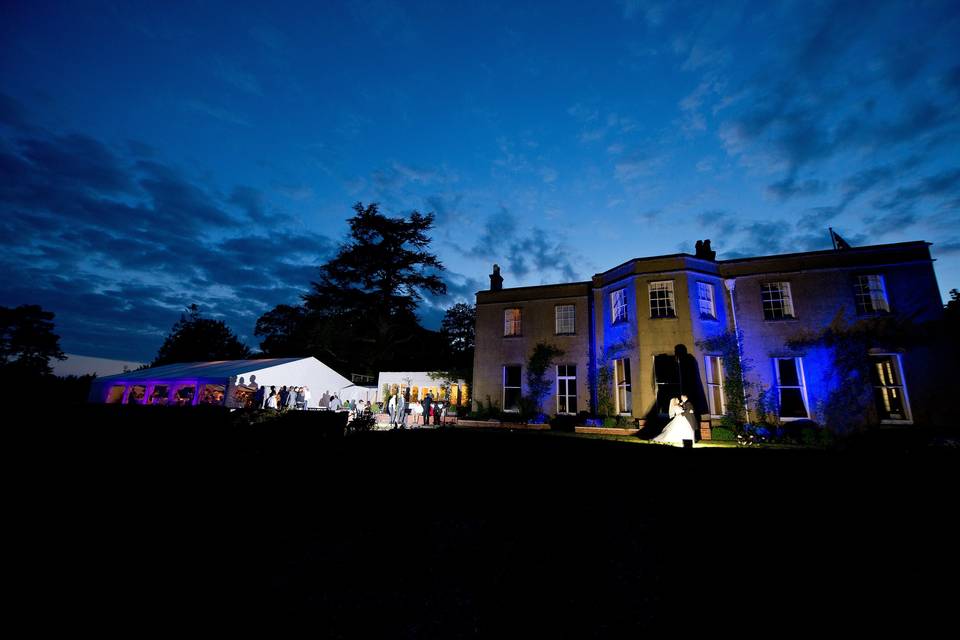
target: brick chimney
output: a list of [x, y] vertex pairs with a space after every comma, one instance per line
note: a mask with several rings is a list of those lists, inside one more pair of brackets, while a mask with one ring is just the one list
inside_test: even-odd
[[490, 279], [490, 291], [498, 291], [502, 290], [503, 278], [500, 274], [500, 269], [499, 265], [495, 264], [493, 266], [493, 272], [489, 275]]

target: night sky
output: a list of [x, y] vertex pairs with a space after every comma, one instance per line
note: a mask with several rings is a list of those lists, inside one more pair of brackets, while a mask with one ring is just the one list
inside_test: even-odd
[[32, 303], [54, 311], [65, 352], [149, 361], [185, 306], [196, 301], [207, 317], [221, 318], [253, 348], [255, 319], [278, 303], [294, 304], [346, 233], [353, 203], [379, 201], [388, 215], [433, 211], [438, 219], [432, 246], [447, 267], [448, 297], [430, 299], [420, 313], [426, 326], [437, 327], [444, 308], [486, 287], [491, 263], [501, 263], [506, 286], [580, 280], [634, 257], [691, 251], [697, 238], [711, 237], [719, 258], [831, 248], [827, 227], [832, 225], [851, 245], [931, 240], [941, 290], [960, 286], [960, 2], [805, 2], [394, 2], [243, 3], [47, 2], [35, 0], [0, 4], [0, 305]]

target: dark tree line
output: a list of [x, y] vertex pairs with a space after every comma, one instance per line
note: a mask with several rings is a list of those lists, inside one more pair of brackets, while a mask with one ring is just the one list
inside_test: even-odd
[[251, 358], [251, 350], [234, 335], [224, 321], [200, 317], [199, 307], [193, 303], [174, 325], [160, 348], [151, 366], [156, 366], [175, 363], [241, 359]]
[[0, 369], [4, 374], [34, 377], [52, 375], [51, 359], [63, 360], [65, 357], [59, 345], [59, 337], [54, 331], [54, 313], [43, 310], [39, 305], [22, 305], [15, 308], [0, 306]]

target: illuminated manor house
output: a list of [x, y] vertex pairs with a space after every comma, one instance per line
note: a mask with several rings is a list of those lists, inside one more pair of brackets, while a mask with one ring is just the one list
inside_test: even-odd
[[[783, 421], [818, 417], [818, 407], [845, 381], [837, 379], [832, 355], [822, 347], [790, 347], [789, 342], [803, 335], [816, 335], [837, 321], [853, 323], [860, 319], [895, 315], [921, 322], [940, 318], [942, 303], [927, 242], [921, 241], [718, 261], [707, 243], [698, 242], [697, 255], [677, 254], [634, 259], [593, 276], [590, 281], [503, 289], [499, 267], [494, 266], [489, 290], [477, 292], [476, 353], [474, 364], [474, 406], [488, 399], [505, 411], [518, 411], [526, 391], [526, 364], [536, 343], [551, 343], [565, 352], [551, 364], [552, 391], [541, 406], [549, 415], [596, 410], [598, 398], [590, 380], [602, 367], [610, 381], [606, 396], [616, 414], [647, 420], [665, 416], [670, 398], [686, 392], [703, 421], [716, 420], [724, 413], [722, 350], [702, 346], [721, 335], [738, 329], [744, 338], [739, 358], [748, 365], [747, 380], [766, 390], [767, 403]], [[933, 413], [935, 381], [932, 348], [875, 342], [868, 351], [873, 376], [873, 422], [936, 423], [945, 419]]]

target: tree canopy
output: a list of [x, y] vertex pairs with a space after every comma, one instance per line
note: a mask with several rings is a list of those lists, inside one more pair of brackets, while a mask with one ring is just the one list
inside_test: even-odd
[[250, 349], [242, 342], [237, 337], [222, 320], [215, 320], [201, 317], [199, 307], [193, 303], [171, 329], [152, 364], [154, 366], [177, 363], [221, 360], [244, 359], [251, 357]]
[[49, 362], [52, 357], [59, 360], [66, 359], [59, 345], [59, 337], [54, 331], [54, 312], [45, 311], [38, 305], [21, 305], [15, 308], [0, 306], [0, 366], [7, 372], [31, 375], [49, 375], [53, 372]]
[[432, 370], [443, 366], [446, 354], [441, 336], [420, 326], [415, 310], [425, 296], [446, 294], [446, 286], [440, 276], [445, 267], [429, 249], [434, 216], [415, 211], [405, 217], [390, 217], [381, 213], [377, 203], [366, 205], [356, 203], [349, 221], [350, 234], [335, 256], [320, 267], [319, 276], [303, 299], [303, 306], [279, 305], [258, 319], [255, 335], [262, 338], [260, 346], [269, 355], [314, 355], [343, 374], [358, 373], [371, 374], [397, 367]]

